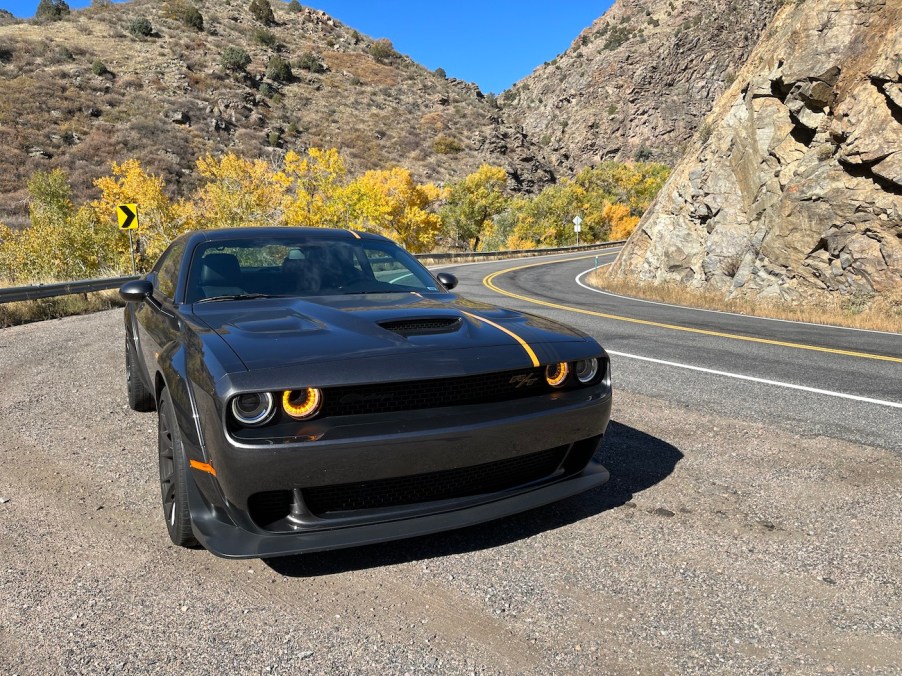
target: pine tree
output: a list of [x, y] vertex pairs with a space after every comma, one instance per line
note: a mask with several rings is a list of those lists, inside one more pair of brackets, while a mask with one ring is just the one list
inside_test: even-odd
[[274, 14], [269, 0], [252, 0], [250, 4], [249, 9], [253, 17], [258, 21], [267, 26], [273, 25], [275, 22]]
[[58, 20], [70, 13], [70, 9], [67, 3], [63, 0], [40, 0], [36, 10], [35, 19], [54, 20]]

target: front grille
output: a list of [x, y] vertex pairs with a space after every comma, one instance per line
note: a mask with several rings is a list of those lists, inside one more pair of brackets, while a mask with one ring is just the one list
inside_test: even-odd
[[527, 455], [468, 467], [403, 477], [302, 489], [307, 508], [316, 515], [353, 510], [384, 508], [498, 492], [548, 477], [560, 467], [569, 449], [569, 444]]
[[378, 413], [497, 402], [538, 395], [550, 391], [541, 368], [535, 368], [472, 376], [358, 386], [327, 388], [324, 392], [323, 415], [349, 415]]
[[385, 329], [403, 336], [425, 335], [451, 332], [457, 330], [460, 326], [462, 322], [459, 317], [439, 317], [437, 318], [422, 318], [395, 320], [379, 322], [379, 326]]

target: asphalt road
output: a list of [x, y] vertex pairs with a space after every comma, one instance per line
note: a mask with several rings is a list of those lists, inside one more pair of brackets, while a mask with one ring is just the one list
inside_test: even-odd
[[[708, 367], [898, 401], [899, 363], [677, 331], [543, 306], [490, 292], [481, 282], [492, 271], [544, 261], [526, 260], [456, 267], [465, 294], [562, 318], [598, 336], [614, 353], [615, 411], [598, 456], [611, 473], [609, 484], [560, 503], [492, 523], [428, 537], [321, 554], [268, 560], [229, 561], [171, 545], [162, 520], [158, 479], [155, 415], [132, 412], [126, 404], [121, 310], [0, 329], [0, 674], [420, 674], [595, 674], [902, 673], [902, 470], [898, 409], [639, 360], [626, 354]], [[626, 305], [582, 289], [572, 280], [588, 263], [576, 260], [495, 276], [495, 285], [587, 311], [627, 316]], [[671, 319], [685, 322], [691, 313], [677, 310]]]
[[460, 277], [459, 293], [484, 301], [546, 316], [576, 326], [597, 338], [612, 354], [615, 387], [707, 411], [733, 415], [809, 435], [833, 437], [902, 451], [902, 335], [837, 328], [697, 310], [640, 301], [594, 291], [577, 282], [577, 277], [595, 266], [609, 263], [616, 257], [617, 249], [548, 258], [538, 261], [527, 260], [442, 267]]

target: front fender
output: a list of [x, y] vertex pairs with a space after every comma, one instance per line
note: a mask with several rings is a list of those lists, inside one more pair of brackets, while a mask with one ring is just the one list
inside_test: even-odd
[[[186, 352], [185, 347], [173, 342], [160, 353], [158, 361], [159, 374], [165, 387], [169, 391], [182, 440], [186, 447], [198, 449], [202, 457], [194, 459], [206, 462], [206, 456], [203, 432], [199, 424], [196, 401], [188, 374]], [[160, 387], [156, 387], [156, 393], [159, 400]]]

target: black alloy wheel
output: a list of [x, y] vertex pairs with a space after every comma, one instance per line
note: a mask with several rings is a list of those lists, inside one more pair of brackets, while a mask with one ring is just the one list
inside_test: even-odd
[[171, 399], [167, 389], [161, 394], [158, 418], [158, 436], [160, 481], [163, 512], [170, 538], [174, 544], [184, 547], [190, 547], [198, 545], [191, 528], [191, 521], [188, 506], [188, 468]]

